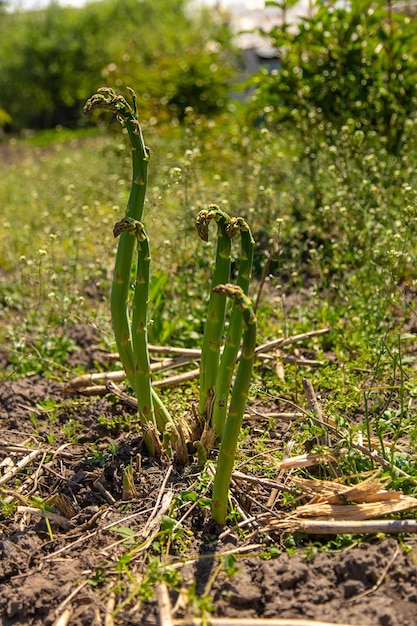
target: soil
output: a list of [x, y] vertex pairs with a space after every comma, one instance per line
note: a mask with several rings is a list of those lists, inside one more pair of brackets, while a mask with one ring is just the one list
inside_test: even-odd
[[[286, 537], [255, 531], [247, 537], [231, 526], [224, 530], [212, 524], [208, 509], [183, 504], [177, 516], [184, 515], [183, 530], [171, 542], [158, 534], [161, 523], [173, 523], [160, 515], [169, 513], [168, 504], [182, 491], [192, 489], [199, 471], [196, 466], [181, 468], [147, 457], [134, 421], [134, 411], [112, 397], [74, 397], [64, 393], [61, 384], [38, 376], [0, 382], [1, 470], [0, 483], [5, 504], [0, 521], [0, 624], [52, 625], [57, 619], [75, 626], [110, 624], [154, 625], [160, 623], [161, 604], [153, 593], [160, 558], [170, 563], [164, 578], [168, 583], [172, 613], [179, 624], [187, 624], [193, 615], [198, 615], [198, 601], [211, 605], [212, 617], [247, 618], [291, 618], [363, 626], [414, 626], [417, 622], [417, 540], [412, 537], [392, 538], [373, 536], [359, 538], [346, 549], [320, 550], [328, 539], [310, 537], [303, 550], [303, 538], [298, 538], [291, 553], [283, 546]], [[87, 328], [76, 328], [73, 338], [83, 349], [73, 355], [72, 363], [96, 364], [99, 356]], [[133, 467], [134, 487], [127, 491], [123, 487], [123, 470], [131, 463]], [[6, 475], [32, 451], [35, 456], [11, 478]], [[41, 509], [48, 504], [57, 517], [46, 522]], [[276, 428], [277, 443], [285, 443], [286, 427]], [[256, 493], [252, 513], [267, 494]], [[128, 417], [131, 421], [130, 431], [119, 426]], [[235, 558], [221, 558], [215, 554], [235, 554]], [[34, 496], [38, 499], [40, 508], [34, 511]], [[245, 494], [234, 494], [242, 504]]]

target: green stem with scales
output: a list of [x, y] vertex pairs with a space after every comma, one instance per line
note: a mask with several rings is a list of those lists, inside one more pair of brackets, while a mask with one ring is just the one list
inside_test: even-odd
[[[100, 88], [86, 103], [83, 113], [87, 114], [96, 109], [102, 109], [114, 113], [119, 121], [127, 130], [132, 150], [132, 177], [130, 193], [127, 205], [125, 216], [140, 221], [142, 220], [148, 174], [149, 150], [145, 145], [141, 129], [136, 114], [136, 102], [134, 92], [130, 90], [133, 100], [133, 109], [122, 95], [118, 95], [110, 88]], [[132, 231], [126, 230], [120, 234], [119, 242], [116, 255], [111, 292], [111, 310], [112, 324], [119, 354], [126, 371], [127, 376], [132, 387], [137, 392], [134, 381], [134, 360], [129, 313], [129, 300], [130, 278], [136, 239]]]
[[243, 416], [250, 385], [255, 354], [256, 340], [256, 317], [250, 300], [238, 285], [217, 285], [214, 289], [217, 294], [231, 298], [234, 304], [240, 311], [243, 316], [243, 328], [242, 350], [238, 368], [232, 392], [230, 404], [221, 442], [212, 495], [212, 517], [217, 523], [224, 525], [226, 520], [229, 488], [236, 453], [238, 438], [241, 428]]
[[114, 232], [115, 238], [124, 232], [131, 232], [135, 234], [137, 242], [138, 259], [132, 307], [132, 321], [131, 325], [132, 347], [135, 360], [133, 374], [134, 387], [138, 390], [138, 410], [142, 423], [150, 422], [156, 430], [156, 423], [151, 390], [150, 373], [150, 363], [147, 338], [148, 315], [150, 255], [148, 238], [142, 222], [126, 217], [115, 225]]
[[[256, 319], [246, 295], [250, 278], [253, 252], [253, 241], [246, 223], [240, 217], [233, 220], [213, 204], [208, 211], [201, 211], [195, 223], [200, 236], [207, 242], [209, 223], [214, 219], [217, 225], [217, 238], [216, 261], [202, 346], [201, 383], [199, 413], [207, 422], [211, 423], [217, 385], [221, 390], [222, 398], [227, 398], [236, 361], [243, 324], [244, 328], [241, 357], [233, 389], [227, 417], [223, 432], [224, 417], [216, 418], [219, 438], [223, 434], [214, 486], [212, 514], [216, 521], [224, 523], [227, 510], [227, 498], [237, 441], [249, 387], [253, 363], [256, 334]], [[102, 88], [88, 100], [85, 107], [85, 114], [97, 108], [112, 111], [127, 130], [132, 149], [132, 183], [125, 216], [116, 226], [114, 235], [119, 237], [111, 294], [112, 323], [120, 356], [130, 383], [138, 398], [139, 414], [145, 429], [147, 447], [152, 454], [156, 451], [150, 429], [161, 432], [168, 443], [178, 439], [178, 431], [167, 410], [151, 385], [147, 337], [150, 254], [147, 236], [141, 222], [145, 200], [149, 155], [136, 114], [135, 96], [131, 90], [133, 109], [124, 98], [108, 88]], [[230, 273], [231, 239], [239, 229], [241, 233], [242, 249], [237, 286], [229, 285]], [[224, 358], [220, 359], [220, 349], [224, 329], [226, 305], [225, 295], [231, 297], [234, 303]], [[131, 319], [129, 313], [130, 280], [136, 244], [138, 260]], [[223, 388], [219, 381], [226, 372], [226, 382]], [[205, 451], [200, 449], [202, 459]]]
[[[129, 381], [137, 396], [142, 423], [157, 425], [161, 433], [166, 423], [172, 421], [170, 415], [152, 387], [145, 360], [145, 353], [149, 366], [149, 358], [147, 354], [147, 331], [146, 333], [149, 282], [149, 249], [141, 221], [143, 214], [148, 174], [149, 150], [146, 146], [137, 116], [135, 93], [129, 88], [133, 103], [133, 108], [122, 95], [118, 95], [110, 88], [100, 88], [86, 103], [83, 113], [87, 114], [96, 109], [102, 109], [114, 113], [119, 121], [127, 130], [132, 150], [132, 176], [130, 193], [124, 219], [115, 226], [115, 236], [119, 236], [111, 292], [111, 318], [118, 351]], [[136, 244], [138, 248], [138, 262], [136, 282], [132, 308], [132, 324], [129, 313], [129, 303], [130, 280], [135, 249]], [[148, 447], [152, 453], [153, 446], [147, 442]]]
[[200, 386], [199, 413], [206, 423], [211, 423], [217, 373], [220, 360], [220, 351], [224, 328], [226, 308], [226, 299], [213, 290], [218, 284], [227, 283], [230, 279], [231, 255], [231, 233], [227, 230], [230, 223], [230, 217], [215, 205], [211, 205], [208, 210], [201, 210], [196, 220], [197, 231], [202, 241], [208, 241], [209, 223], [213, 220], [217, 223], [217, 242], [215, 266], [212, 281], [212, 288], [208, 305], [207, 318], [203, 336], [200, 369]]
[[[219, 441], [222, 439], [232, 379], [235, 369], [242, 335], [243, 319], [241, 307], [234, 301], [230, 315], [227, 335], [216, 378], [212, 420], [212, 424]], [[228, 227], [230, 238], [239, 230], [241, 237], [241, 249], [238, 273], [236, 283], [242, 290], [244, 294], [248, 295], [250, 280], [251, 281], [254, 250], [254, 241], [249, 226], [242, 217], [232, 218]]]

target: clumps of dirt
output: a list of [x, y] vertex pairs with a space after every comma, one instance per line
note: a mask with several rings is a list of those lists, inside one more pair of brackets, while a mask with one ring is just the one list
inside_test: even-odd
[[[212, 588], [212, 601], [215, 608], [215, 615], [238, 618], [293, 618], [319, 620], [326, 622], [375, 626], [415, 626], [417, 618], [417, 544], [413, 541], [410, 553], [404, 553], [395, 540], [386, 539], [382, 541], [371, 540], [344, 552], [319, 552], [307, 558], [298, 554], [291, 556], [284, 552], [277, 558], [265, 561], [259, 558], [244, 558], [236, 560], [237, 571], [230, 579], [223, 569]], [[197, 564], [189, 571], [190, 580], [197, 576], [199, 592], [203, 589], [215, 566], [215, 559], [209, 559]]]
[[99, 345], [99, 334], [96, 328], [85, 323], [80, 322], [66, 329], [65, 334], [75, 345], [75, 349], [69, 356], [67, 360], [67, 365], [72, 368], [78, 366], [90, 369], [94, 367], [97, 363], [100, 363], [106, 360], [107, 354]]
[[[136, 411], [107, 397], [101, 398], [93, 397], [87, 398], [70, 395], [64, 391], [60, 383], [36, 375], [16, 380], [6, 379], [0, 383], [0, 423], [4, 424], [3, 439], [4, 443], [16, 440], [16, 433], [29, 434], [38, 440], [44, 441], [53, 439], [57, 443], [62, 443], [67, 440], [70, 430], [74, 439], [82, 443], [95, 442], [99, 439], [98, 447], [108, 445], [113, 438], [118, 437], [130, 426], [132, 431], [137, 427]], [[44, 402], [48, 400], [52, 401], [49, 407]]]
[[[83, 564], [77, 559], [74, 564], [72, 559], [59, 560], [50, 567], [42, 563], [41, 556], [45, 541], [44, 534], [40, 527], [36, 529], [17, 530], [9, 536], [7, 540], [1, 540], [0, 547], [2, 558], [0, 569], [0, 609], [2, 616], [2, 625], [15, 624], [46, 624], [51, 623], [51, 607], [56, 606], [69, 595], [73, 587], [75, 578], [80, 575], [80, 567], [88, 565], [85, 558]], [[12, 587], [7, 583], [13, 581]]]
[[28, 432], [33, 432], [33, 426], [29, 420], [31, 411], [35, 411], [37, 402], [49, 397], [53, 397], [57, 399], [63, 399], [60, 395], [58, 385], [50, 380], [37, 376], [14, 380], [7, 379], [1, 382], [0, 387], [0, 419], [3, 427], [7, 430], [15, 431], [23, 433]]
[[[172, 606], [179, 606], [175, 616], [185, 624], [195, 611], [191, 604], [184, 607], [182, 590], [195, 586], [197, 599], [206, 593], [212, 603], [214, 617], [242, 618], [299, 618], [365, 626], [414, 626], [417, 622], [417, 541], [370, 538], [344, 551], [320, 551], [327, 539], [295, 537], [293, 554], [283, 548], [285, 536], [256, 530], [249, 537], [232, 525], [225, 531], [211, 523], [209, 510], [182, 499], [181, 492], [193, 492], [201, 467], [178, 468], [147, 456], [133, 411], [111, 398], [76, 398], [62, 393], [62, 386], [38, 376], [17, 380], [5, 380], [0, 383], [0, 424], [3, 436], [0, 444], [2, 513], [0, 517], [0, 625], [50, 626], [68, 608], [71, 626], [102, 625], [111, 610], [108, 599], [114, 599], [114, 625], [156, 626], [160, 607], [152, 593], [156, 579], [147, 574], [151, 560], [163, 558], [178, 574], [178, 581], [170, 590]], [[185, 517], [177, 540], [164, 540], [159, 534], [163, 516]], [[52, 507], [59, 520], [47, 524], [39, 509], [34, 509], [34, 497]], [[4, 480], [10, 467], [14, 467], [31, 452], [37, 454], [11, 478]], [[133, 487], [127, 496], [124, 481], [126, 467], [132, 467]], [[284, 427], [273, 432], [284, 446], [288, 435]], [[250, 489], [234, 492], [234, 497], [249, 497]], [[251, 499], [266, 499], [269, 494], [258, 491]], [[44, 403], [53, 400], [54, 420]], [[177, 497], [182, 508], [169, 508]], [[233, 554], [232, 562], [226, 563], [225, 554]], [[145, 580], [150, 585], [144, 590], [139, 583]], [[270, 559], [272, 546], [279, 556]], [[130, 431], [121, 426], [130, 420]], [[79, 346], [84, 342], [80, 328]]]
[[[45, 540], [42, 540], [41, 528], [13, 533], [8, 540], [0, 542], [3, 559], [10, 563], [11, 558], [16, 559], [18, 573], [11, 575], [2, 570], [0, 580], [0, 609], [2, 626], [9, 626], [18, 624], [36, 626], [53, 624], [55, 611], [60, 612], [59, 605], [65, 601], [81, 579], [83, 573], [89, 566], [88, 554], [79, 551], [79, 558], [70, 558], [58, 559], [53, 563], [43, 562]], [[72, 612], [71, 624], [79, 626], [87, 626], [100, 623], [96, 620], [98, 611], [95, 606], [95, 599], [88, 586], [84, 584]], [[21, 561], [26, 558], [26, 563]]]

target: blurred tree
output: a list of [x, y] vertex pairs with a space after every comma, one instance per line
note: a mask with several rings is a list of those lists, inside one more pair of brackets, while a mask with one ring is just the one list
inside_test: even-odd
[[[192, 107], [197, 114], [212, 115], [224, 109], [229, 96], [231, 78], [236, 74], [236, 52], [233, 48], [233, 36], [228, 26], [222, 21], [217, 21], [207, 9], [191, 14], [187, 8], [188, 0], [159, 0], [158, 6], [151, 2], [146, 6], [146, 1], [142, 3], [143, 15], [134, 11], [135, 0], [125, 0], [122, 4], [131, 17], [135, 12], [135, 20], [131, 18], [130, 24], [137, 24], [126, 36], [120, 49], [115, 51], [113, 61], [104, 72], [107, 82], [115, 88], [125, 84], [132, 86], [146, 103], [148, 113], [158, 118], [174, 116], [183, 121], [187, 107]], [[146, 23], [146, 28], [140, 27], [142, 18]]]
[[50, 127], [60, 124], [71, 126], [75, 125], [80, 114], [80, 107], [88, 93], [100, 82], [103, 50], [97, 31], [100, 20], [96, 22], [95, 30], [91, 28], [91, 14], [94, 10], [95, 4], [82, 9], [64, 8], [53, 2], [44, 10], [8, 14], [2, 19], [0, 27], [0, 102], [10, 113], [15, 127]]
[[119, 89], [126, 84], [136, 89], [142, 102], [146, 100], [154, 116], [160, 117], [162, 109], [167, 117], [175, 115], [181, 119], [187, 106], [192, 106], [199, 112], [206, 114], [214, 113], [225, 106], [232, 65], [226, 53], [232, 37], [223, 24], [216, 23], [207, 12], [203, 19], [189, 12], [187, 0], [133, 0], [104, 0], [87, 4], [82, 8], [61, 7], [57, 2], [51, 2], [46, 9], [26, 12], [5, 13], [0, 22], [0, 106], [10, 114], [15, 129], [25, 127], [46, 128], [58, 125], [74, 126], [80, 123], [83, 104], [95, 89], [105, 84]]
[[[348, 124], [365, 132], [372, 131], [385, 141], [390, 152], [401, 148], [407, 121], [414, 117], [417, 106], [417, 20], [395, 10], [393, 0], [352, 0], [346, 4], [334, 0], [311, 0], [311, 15], [301, 18], [296, 25], [288, 23], [274, 29], [269, 35], [273, 43], [281, 52], [282, 69], [271, 74], [263, 73], [254, 78], [255, 86], [251, 110], [258, 118], [263, 113], [272, 123], [289, 124], [307, 134], [329, 124], [334, 130]], [[281, 6], [277, 1], [268, 4]]]

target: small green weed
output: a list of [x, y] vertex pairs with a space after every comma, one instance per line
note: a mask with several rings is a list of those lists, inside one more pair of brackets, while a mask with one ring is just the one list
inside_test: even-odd
[[62, 427], [62, 432], [67, 439], [71, 443], [76, 443], [83, 437], [82, 430], [82, 424], [74, 418], [69, 418]]

